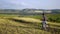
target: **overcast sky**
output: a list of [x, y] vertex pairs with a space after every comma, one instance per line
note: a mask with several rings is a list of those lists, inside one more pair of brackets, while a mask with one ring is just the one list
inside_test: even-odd
[[0, 9], [19, 9], [30, 8], [43, 9], [60, 9], [60, 0], [0, 0]]

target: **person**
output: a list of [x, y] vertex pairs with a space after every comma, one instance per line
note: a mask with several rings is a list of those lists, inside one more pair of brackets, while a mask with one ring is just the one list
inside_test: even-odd
[[46, 23], [46, 17], [44, 12], [42, 15], [43, 16], [42, 23], [42, 27], [45, 31], [46, 29], [46, 25], [47, 21]]
[[42, 27], [45, 31], [46, 29], [46, 21], [43, 21], [42, 23]]

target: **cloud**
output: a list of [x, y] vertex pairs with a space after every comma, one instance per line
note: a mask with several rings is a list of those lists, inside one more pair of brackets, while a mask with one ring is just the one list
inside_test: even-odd
[[12, 7], [21, 8], [21, 7], [24, 8], [30, 8], [37, 7], [35, 6], [36, 2], [34, 2], [31, 0], [27, 1], [27, 0], [26, 1], [22, 0], [0, 0], [3, 2], [0, 2], [2, 6], [2, 7], [6, 7], [10, 8], [8, 7], [12, 8], [10, 7], [14, 8]]
[[58, 4], [59, 0], [0, 0], [0, 8], [8, 8], [6, 9], [10, 8], [13, 9], [11, 8], [16, 9], [29, 8], [34, 8], [45, 9], [58, 8], [60, 8], [60, 4], [59, 3]]
[[22, 8], [23, 5], [19, 4], [21, 3], [17, 1], [11, 1], [13, 0], [7, 1], [9, 0], [3, 1], [4, 0], [0, 1], [0, 6], [1, 10], [2, 8], [6, 9], [5, 8], [9, 9], [7, 8], [13, 9], [17, 9]]

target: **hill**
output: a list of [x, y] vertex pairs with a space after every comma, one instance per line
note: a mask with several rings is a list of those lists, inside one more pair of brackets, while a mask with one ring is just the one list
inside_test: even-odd
[[42, 13], [43, 13], [43, 11], [46, 13], [53, 13], [51, 14], [56, 13], [56, 14], [60, 13], [60, 9], [56, 9], [50, 10], [38, 9], [24, 9], [20, 10], [10, 9], [1, 9], [0, 11], [0, 15], [1, 13], [8, 14], [16, 14], [27, 15], [33, 15], [37, 14], [38, 15]]

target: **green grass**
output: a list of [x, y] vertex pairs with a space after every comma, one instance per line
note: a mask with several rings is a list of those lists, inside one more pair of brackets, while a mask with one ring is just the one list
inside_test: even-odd
[[[41, 29], [41, 21], [37, 19], [34, 19], [35, 18], [17, 17], [16, 15], [15, 17], [11, 17], [9, 16], [9, 18], [5, 16], [5, 17], [3, 16], [3, 18], [2, 17], [0, 17], [0, 34], [60, 34], [60, 30], [59, 28], [60, 26], [59, 23], [51, 23], [52, 22], [48, 23], [50, 28], [47, 28], [49, 30], [45, 31]], [[19, 20], [22, 20], [22, 21]], [[14, 19], [14, 20], [13, 19]], [[16, 20], [16, 21], [15, 21]], [[38, 21], [37, 20], [38, 20]], [[23, 22], [22, 22], [23, 21]]]
[[[19, 17], [15, 15], [9, 15], [11, 16], [6, 15], [8, 16], [2, 15], [0, 17], [0, 34], [60, 34], [60, 23], [51, 22], [47, 22], [49, 26], [46, 31], [41, 29], [42, 24], [40, 23], [43, 21], [40, 20], [40, 16], [27, 16]], [[34, 18], [33, 19], [33, 17], [34, 17]]]
[[[45, 14], [46, 16], [47, 21], [54, 22], [60, 23], [60, 15], [59, 17], [60, 14]], [[42, 20], [42, 15], [33, 15], [31, 16], [22, 16], [25, 17], [33, 18], [37, 19]]]

